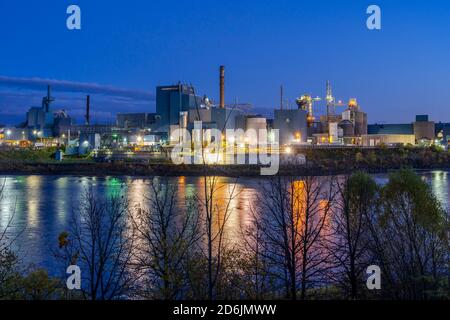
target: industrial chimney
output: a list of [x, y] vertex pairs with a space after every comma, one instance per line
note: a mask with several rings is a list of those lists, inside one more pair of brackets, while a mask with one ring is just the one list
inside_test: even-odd
[[87, 95], [86, 100], [86, 116], [85, 114], [86, 121], [86, 125], [89, 125], [90, 123], [90, 95]]
[[51, 96], [51, 87], [49, 84], [47, 87], [47, 96], [43, 98], [43, 107], [45, 112], [49, 112], [49, 109], [51, 102], [55, 101]]
[[220, 108], [225, 108], [225, 103], [224, 90], [225, 70], [224, 66], [220, 66]]

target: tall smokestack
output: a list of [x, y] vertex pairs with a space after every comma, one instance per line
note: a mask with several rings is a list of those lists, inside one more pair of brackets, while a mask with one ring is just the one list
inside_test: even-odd
[[47, 100], [50, 101], [51, 99], [51, 87], [49, 84], [47, 87]]
[[225, 74], [225, 70], [224, 66], [220, 66], [220, 108], [225, 108], [225, 104], [224, 89]]
[[45, 109], [45, 112], [49, 112], [49, 108], [52, 101], [53, 103], [54, 99], [51, 96], [51, 87], [49, 84], [47, 87], [47, 96], [43, 98], [43, 105]]
[[89, 125], [90, 123], [90, 95], [87, 95], [86, 100], [86, 114], [85, 116], [86, 120], [86, 124]]

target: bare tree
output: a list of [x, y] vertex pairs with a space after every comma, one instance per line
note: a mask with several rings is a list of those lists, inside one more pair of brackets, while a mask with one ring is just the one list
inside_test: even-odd
[[[221, 141], [207, 141], [204, 137], [203, 128], [200, 133], [201, 159], [201, 164], [203, 172], [203, 189], [196, 198], [201, 219], [201, 231], [203, 235], [204, 244], [202, 249], [207, 248], [205, 253], [207, 269], [207, 296], [210, 301], [217, 296], [216, 286], [222, 270], [222, 260], [225, 249], [224, 235], [227, 222], [233, 210], [230, 205], [232, 201], [237, 195], [236, 185], [237, 179], [231, 184], [225, 199], [218, 199], [218, 195], [227, 185], [220, 182], [221, 178], [215, 175], [211, 175], [211, 167], [207, 160], [208, 153], [211, 152], [210, 147], [214, 147], [213, 154], [216, 154], [216, 162], [218, 162], [222, 148]], [[194, 99], [196, 107], [196, 121], [202, 121], [200, 110], [197, 99]], [[226, 128], [232, 112], [228, 112], [222, 128], [219, 128], [223, 134]], [[231, 111], [237, 107], [235, 105]]]
[[97, 198], [92, 189], [87, 189], [79, 206], [72, 214], [72, 229], [67, 233], [62, 233], [59, 239], [60, 247], [64, 254], [65, 260], [72, 264], [76, 264], [81, 268], [82, 276], [82, 291], [85, 299], [98, 300], [108, 300], [124, 298], [128, 294], [136, 279], [130, 270], [134, 240], [133, 228], [127, 226], [128, 210], [126, 199], [121, 196], [115, 196], [105, 199]]
[[268, 185], [264, 185], [262, 194], [258, 198], [260, 213], [258, 220], [259, 227], [262, 231], [266, 240], [265, 255], [272, 263], [279, 266], [278, 274], [285, 285], [286, 296], [293, 300], [297, 299], [297, 291], [300, 290], [300, 299], [307, 299], [307, 289], [318, 283], [324, 271], [329, 267], [327, 263], [329, 253], [324, 249], [323, 241], [327, 234], [327, 226], [335, 193], [333, 189], [333, 178], [305, 177], [298, 178], [290, 177], [277, 177], [272, 179]]
[[264, 235], [264, 231], [259, 221], [259, 214], [253, 207], [250, 208], [251, 214], [251, 220], [249, 224], [242, 229], [242, 242], [240, 246], [241, 257], [240, 266], [242, 273], [240, 279], [235, 284], [238, 290], [243, 291], [245, 298], [259, 300], [279, 297], [279, 288], [276, 273], [280, 271], [277, 265], [274, 265], [271, 260], [267, 258], [265, 251], [268, 246], [268, 240]]
[[[200, 215], [201, 223], [200, 229], [203, 236], [203, 248], [207, 263], [207, 267], [208, 299], [213, 300], [216, 296], [217, 290], [216, 286], [222, 270], [222, 258], [226, 250], [225, 231], [228, 220], [234, 208], [231, 208], [232, 200], [237, 196], [236, 185], [236, 181], [229, 186], [219, 181], [220, 177], [214, 176], [210, 177], [205, 174], [203, 178], [203, 191], [200, 196], [197, 196], [198, 208]], [[222, 198], [218, 193], [222, 194]]]
[[185, 203], [178, 203], [176, 188], [169, 183], [168, 179], [164, 179], [163, 183], [154, 179], [150, 184], [151, 193], [148, 197], [148, 208], [137, 207], [133, 222], [137, 237], [137, 251], [134, 263], [138, 272], [143, 274], [140, 293], [142, 297], [171, 300], [183, 298], [186, 290], [187, 282], [187, 272], [185, 268], [188, 251], [199, 239], [198, 226], [198, 216], [194, 210], [189, 210], [191, 205], [187, 204], [186, 211], [179, 208]]

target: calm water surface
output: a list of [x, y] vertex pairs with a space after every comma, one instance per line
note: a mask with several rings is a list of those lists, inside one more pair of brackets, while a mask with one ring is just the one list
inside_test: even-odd
[[[84, 192], [88, 188], [92, 188], [95, 193], [106, 196], [121, 194], [126, 197], [130, 206], [142, 205], [150, 193], [150, 179], [146, 178], [126, 177], [101, 177], [53, 176], [0, 176], [0, 180], [4, 183], [3, 194], [0, 200], [0, 231], [4, 228], [11, 219], [13, 220], [10, 236], [17, 236], [16, 247], [20, 252], [25, 263], [45, 268], [56, 274], [55, 260], [52, 253], [57, 247], [57, 239], [60, 232], [70, 229], [70, 215], [80, 202]], [[236, 237], [241, 227], [249, 220], [249, 209], [258, 193], [259, 185], [263, 181], [259, 178], [240, 178], [237, 184], [237, 196], [232, 200], [231, 207], [234, 208], [228, 222], [229, 234]], [[445, 171], [420, 172], [420, 175], [430, 184], [435, 194], [445, 207], [449, 206], [449, 191], [450, 187], [449, 172]], [[178, 188], [179, 203], [183, 203], [186, 196], [191, 196], [200, 192], [203, 185], [202, 178], [194, 177], [171, 178], [170, 182]], [[376, 180], [380, 183], [386, 183], [387, 175], [375, 175]], [[220, 178], [222, 182], [232, 185], [236, 179], [226, 178]], [[230, 189], [224, 188], [220, 197], [225, 199]]]

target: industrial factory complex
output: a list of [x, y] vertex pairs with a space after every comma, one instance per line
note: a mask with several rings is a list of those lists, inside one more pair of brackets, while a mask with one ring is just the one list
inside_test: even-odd
[[[275, 136], [270, 133], [276, 129], [280, 149], [289, 152], [297, 147], [309, 146], [325, 147], [354, 146], [367, 147], [409, 145], [424, 145], [437, 144], [447, 149], [450, 139], [450, 124], [431, 122], [427, 115], [417, 115], [414, 122], [403, 124], [378, 124], [368, 125], [368, 116], [354, 97], [345, 102], [335, 99], [332, 92], [331, 84], [326, 82], [325, 97], [317, 97], [310, 94], [300, 95], [296, 100], [296, 108], [291, 108], [285, 103], [283, 86], [280, 91], [280, 103], [275, 108], [272, 119], [251, 112], [251, 106], [246, 104], [225, 104], [225, 68], [221, 66], [219, 72], [219, 82], [220, 98], [216, 104], [206, 96], [197, 95], [194, 86], [179, 83], [174, 85], [156, 87], [156, 113], [121, 113], [116, 115], [116, 122], [112, 124], [92, 124], [90, 113], [91, 106], [90, 95], [86, 96], [85, 123], [77, 124], [70, 116], [70, 111], [54, 108], [55, 101], [49, 85], [41, 106], [32, 106], [25, 116], [25, 121], [18, 126], [0, 128], [0, 144], [4, 146], [29, 147], [64, 146], [65, 154], [86, 154], [93, 151], [110, 150], [155, 151], [174, 146], [181, 141], [177, 129], [193, 130], [195, 124], [201, 121], [201, 128], [207, 137], [208, 130], [217, 129], [225, 135], [225, 131], [230, 129], [255, 130], [266, 129], [268, 136], [244, 137], [242, 141], [231, 141], [223, 139], [228, 144], [241, 144], [264, 145]], [[327, 105], [324, 114], [316, 114], [316, 105], [320, 101]]]

